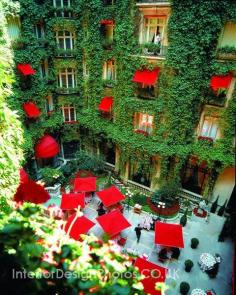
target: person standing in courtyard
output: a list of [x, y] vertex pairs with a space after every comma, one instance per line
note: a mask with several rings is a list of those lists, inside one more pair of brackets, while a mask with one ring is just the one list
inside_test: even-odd
[[139, 223], [137, 227], [135, 227], [135, 230], [137, 239], [137, 243], [139, 243], [139, 239], [140, 241], [142, 227], [140, 225]]

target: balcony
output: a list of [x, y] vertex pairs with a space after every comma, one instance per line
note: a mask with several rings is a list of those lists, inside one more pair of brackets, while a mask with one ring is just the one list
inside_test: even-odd
[[67, 87], [69, 88], [57, 86], [56, 91], [57, 94], [75, 94], [79, 93], [79, 91], [78, 87]]
[[76, 50], [74, 49], [56, 49], [55, 55], [57, 56], [55, 57], [74, 57], [76, 52]]
[[232, 46], [226, 46], [218, 48], [217, 53], [218, 58], [221, 60], [236, 60], [236, 47]]
[[155, 99], [156, 95], [157, 97], [156, 88], [153, 87], [149, 88], [145, 87], [146, 88], [137, 87], [135, 90], [135, 95], [137, 98], [146, 99]]
[[139, 127], [135, 129], [134, 128], [134, 132], [137, 134], [141, 134], [145, 136], [150, 136], [152, 132], [152, 131], [143, 130], [141, 129], [143, 128]]
[[143, 43], [145, 44], [141, 44], [141, 55], [152, 58], [157, 59], [159, 58], [164, 59], [167, 53], [167, 50], [168, 46], [160, 44], [150, 43]]

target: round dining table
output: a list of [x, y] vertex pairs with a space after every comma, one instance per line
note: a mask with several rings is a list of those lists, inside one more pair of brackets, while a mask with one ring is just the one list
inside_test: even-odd
[[217, 262], [215, 257], [212, 254], [208, 253], [203, 253], [200, 255], [199, 262], [200, 268], [204, 271], [212, 269]]
[[207, 295], [205, 291], [201, 289], [197, 288], [195, 289], [193, 289], [191, 293], [191, 295]]

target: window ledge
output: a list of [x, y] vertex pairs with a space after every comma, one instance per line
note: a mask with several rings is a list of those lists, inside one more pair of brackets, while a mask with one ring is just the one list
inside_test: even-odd
[[198, 136], [198, 140], [201, 141], [208, 141], [209, 143], [213, 143], [214, 139], [210, 137], [202, 136]]
[[64, 121], [65, 124], [76, 124], [80, 122], [77, 121]]
[[146, 132], [148, 131], [145, 131], [138, 129], [134, 129], [134, 132], [137, 134], [142, 134], [146, 136], [150, 136], [150, 133]]

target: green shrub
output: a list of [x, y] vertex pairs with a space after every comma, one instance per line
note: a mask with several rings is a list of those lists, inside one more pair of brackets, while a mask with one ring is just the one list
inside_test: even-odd
[[43, 168], [41, 171], [42, 177], [45, 182], [47, 186], [52, 186], [57, 183], [63, 181], [64, 176], [63, 175], [62, 171], [59, 170], [54, 168]]
[[180, 293], [183, 295], [187, 295], [190, 289], [190, 285], [186, 282], [181, 282], [180, 285]]
[[199, 243], [199, 240], [196, 238], [192, 238], [191, 241], [191, 247], [192, 249], [196, 249]]
[[187, 216], [184, 214], [180, 219], [180, 224], [184, 227], [186, 225], [187, 221]]
[[194, 266], [194, 262], [193, 264], [192, 260], [189, 260], [189, 259], [185, 261], [185, 270], [186, 272], [190, 272], [193, 266]]
[[78, 170], [87, 170], [92, 171], [96, 173], [100, 173], [104, 172], [105, 168], [105, 162], [104, 157], [95, 155], [88, 154], [88, 153], [82, 150], [75, 153]]

